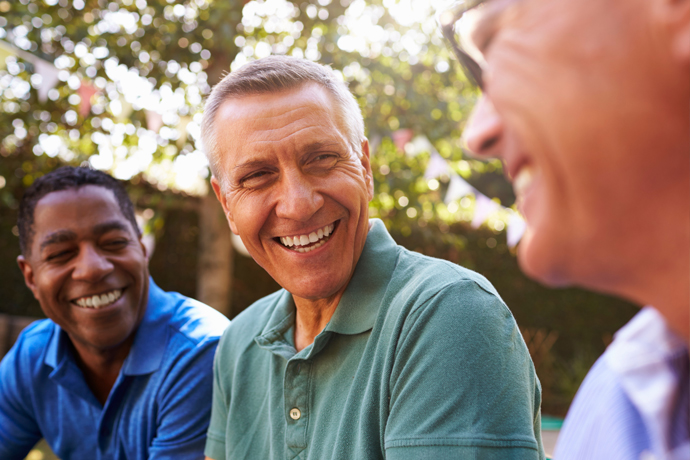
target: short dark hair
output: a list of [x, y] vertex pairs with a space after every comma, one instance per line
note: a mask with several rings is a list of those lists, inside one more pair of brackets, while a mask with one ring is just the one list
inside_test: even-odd
[[63, 166], [35, 180], [22, 196], [19, 206], [18, 221], [19, 241], [22, 254], [26, 256], [30, 253], [31, 240], [33, 236], [34, 213], [36, 205], [42, 198], [50, 193], [70, 189], [78, 189], [87, 185], [100, 186], [112, 191], [123, 215], [131, 224], [138, 237], [142, 235], [136, 221], [134, 207], [122, 183], [104, 172], [85, 167], [79, 167]]

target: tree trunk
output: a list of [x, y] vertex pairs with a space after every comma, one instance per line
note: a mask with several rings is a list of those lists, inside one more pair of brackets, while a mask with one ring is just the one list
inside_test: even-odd
[[[199, 247], [197, 277], [197, 299], [213, 307], [228, 317], [232, 317], [232, 304], [231, 300], [233, 277], [233, 261], [234, 255], [230, 237], [230, 230], [220, 205], [209, 185], [209, 193], [201, 200], [199, 216]], [[212, 61], [206, 71], [209, 83], [213, 86], [222, 79], [225, 72], [229, 72], [230, 60], [228, 52], [218, 52], [214, 49]]]
[[211, 306], [231, 318], [231, 300], [233, 273], [233, 251], [230, 236], [230, 230], [220, 204], [211, 190], [207, 195], [202, 198], [200, 203], [199, 222], [200, 233], [197, 278], [197, 299]]

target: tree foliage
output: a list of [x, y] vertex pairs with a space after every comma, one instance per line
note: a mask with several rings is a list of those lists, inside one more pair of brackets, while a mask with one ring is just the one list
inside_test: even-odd
[[[450, 259], [486, 274], [497, 286], [523, 325], [566, 331], [576, 320], [578, 308], [591, 313], [611, 300], [573, 290], [563, 295], [541, 288], [521, 275], [504, 239], [505, 224], [499, 216], [478, 232], [469, 228], [473, 203], [469, 198], [445, 204], [448, 177], [428, 182], [423, 176], [430, 152], [412, 152], [408, 142], [415, 135], [424, 134], [453, 170], [485, 194], [509, 206], [514, 200], [510, 187], [503, 179], [499, 161], [481, 162], [464, 155], [460, 142], [461, 130], [478, 93], [468, 85], [443, 43], [433, 14], [437, 1], [386, 0], [0, 0], [0, 40], [20, 51], [8, 53], [0, 46], [0, 184], [2, 251], [13, 258], [18, 250], [13, 214], [22, 191], [39, 176], [61, 164], [89, 164], [130, 182], [137, 204], [156, 208], [156, 200], [174, 199], [170, 193], [153, 198], [149, 184], [162, 191], [172, 189], [195, 195], [206, 193], [208, 172], [197, 141], [203, 101], [214, 82], [243, 63], [272, 53], [294, 55], [327, 64], [342, 74], [361, 106], [371, 144], [376, 193], [371, 205], [372, 215], [382, 218], [395, 237], [411, 249]], [[571, 344], [562, 348], [564, 337], [589, 343], [600, 342], [601, 331], [612, 332], [635, 311], [623, 304], [594, 329], [583, 318], [580, 333], [561, 333], [561, 355], [573, 354]], [[35, 57], [53, 65], [59, 79], [43, 101], [38, 91], [47, 81]], [[28, 301], [28, 291], [22, 296], [17, 289], [12, 301], [21, 304]], [[559, 318], [560, 304], [570, 312]], [[21, 276], [13, 271], [12, 278], [20, 282]], [[600, 353], [601, 342], [593, 346]]]

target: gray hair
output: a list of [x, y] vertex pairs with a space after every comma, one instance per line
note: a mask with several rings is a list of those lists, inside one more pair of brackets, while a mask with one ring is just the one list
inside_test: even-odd
[[332, 69], [308, 60], [286, 56], [270, 56], [249, 63], [224, 77], [213, 89], [206, 102], [201, 127], [201, 137], [202, 147], [208, 159], [212, 173], [218, 180], [223, 181], [219, 168], [219, 156], [217, 151], [217, 137], [213, 127], [217, 113], [223, 102], [230, 98], [284, 91], [298, 87], [309, 82], [315, 82], [327, 90], [335, 98], [338, 120], [345, 129], [350, 144], [354, 152], [361, 156], [361, 144], [364, 139], [364, 122], [358, 103], [349, 90], [346, 83], [339, 79]]

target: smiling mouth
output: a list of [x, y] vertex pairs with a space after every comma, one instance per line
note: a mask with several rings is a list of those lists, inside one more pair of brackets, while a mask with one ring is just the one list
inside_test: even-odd
[[334, 231], [339, 221], [336, 221], [308, 234], [293, 236], [289, 236], [276, 238], [283, 246], [290, 250], [302, 253], [310, 252], [320, 247], [330, 239], [330, 236]]
[[70, 301], [76, 305], [83, 308], [98, 309], [106, 307], [117, 301], [122, 295], [124, 289], [116, 289], [97, 295], [80, 297], [80, 298]]
[[515, 175], [512, 182], [513, 187], [516, 197], [519, 199], [525, 196], [528, 190], [532, 184], [534, 180], [535, 174], [534, 167], [530, 165], [526, 165], [521, 168]]

